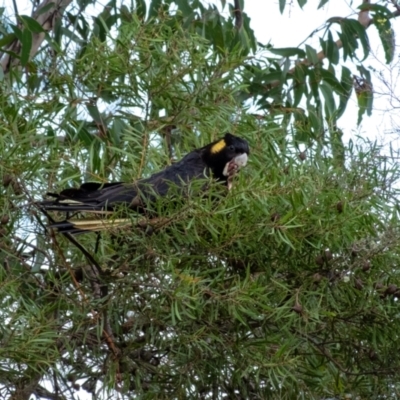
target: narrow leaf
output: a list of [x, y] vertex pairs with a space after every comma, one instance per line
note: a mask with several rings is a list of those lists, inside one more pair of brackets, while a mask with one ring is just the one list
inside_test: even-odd
[[366, 32], [366, 28], [360, 23], [357, 21], [348, 19], [347, 22], [351, 24], [354, 31], [360, 41], [363, 48], [364, 54], [364, 60], [366, 59], [369, 53], [369, 48], [370, 50], [369, 44], [369, 40]]
[[393, 17], [393, 15], [391, 11], [386, 7], [378, 4], [371, 4], [366, 2], [357, 7], [359, 8], [358, 9], [378, 13], [387, 17]]
[[393, 60], [395, 52], [395, 40], [394, 31], [391, 26], [390, 20], [381, 14], [374, 15], [374, 24], [378, 31], [380, 39], [382, 43], [385, 55], [386, 63], [389, 64]]
[[40, 8], [36, 11], [35, 15], [41, 15], [45, 13], [51, 9], [55, 7], [55, 3], [54, 2], [50, 2], [44, 6]]
[[295, 48], [287, 47], [289, 48], [276, 48], [268, 49], [271, 53], [276, 54], [280, 56], [287, 57], [296, 56], [296, 55], [301, 58], [304, 58], [306, 55], [306, 53], [302, 50], [298, 48], [293, 47]]
[[149, 7], [149, 18], [153, 18], [157, 16], [158, 14], [158, 12], [162, 4], [162, 0], [152, 0]]
[[342, 67], [342, 70], [341, 79], [340, 83], [344, 90], [344, 94], [340, 96], [340, 101], [337, 113], [337, 119], [343, 114], [346, 108], [348, 100], [353, 89], [353, 83], [352, 74], [350, 70], [346, 67]]
[[23, 24], [27, 29], [33, 33], [40, 33], [45, 32], [42, 26], [34, 19], [28, 16], [22, 15], [21, 14], [20, 18]]
[[306, 50], [306, 53], [307, 59], [310, 63], [315, 64], [317, 64], [319, 61], [316, 50], [310, 46], [308, 45], [305, 46]]
[[325, 55], [330, 62], [335, 65], [337, 65], [339, 61], [339, 51], [336, 43], [333, 39], [332, 33], [329, 30], [327, 40], [325, 41], [321, 39], [320, 43]]
[[102, 123], [102, 119], [99, 111], [96, 105], [92, 106], [93, 105], [87, 105], [87, 109], [90, 115], [93, 119], [94, 121], [98, 123]]
[[320, 2], [318, 6], [318, 9], [322, 8], [329, 0], [320, 0]]
[[321, 68], [320, 73], [323, 80], [330, 85], [333, 90], [338, 94], [340, 95], [345, 94], [345, 91], [343, 87], [336, 77], [333, 73], [325, 69]]
[[297, 0], [300, 7], [303, 8], [304, 6], [307, 2], [307, 0]]
[[21, 64], [23, 67], [26, 66], [29, 61], [30, 53], [32, 46], [32, 34], [28, 29], [24, 29], [22, 33], [22, 38], [21, 43], [22, 47], [21, 52]]
[[286, 2], [286, 0], [279, 0], [279, 9], [281, 14], [283, 13], [285, 8]]
[[0, 39], [0, 48], [6, 46], [12, 42], [16, 39], [16, 35], [11, 33], [12, 34], [9, 34]]
[[334, 113], [336, 112], [336, 106], [335, 101], [333, 95], [333, 91], [330, 85], [325, 82], [322, 82], [320, 86], [320, 90], [323, 96], [324, 100], [325, 108], [325, 112], [328, 119], [330, 119], [334, 117]]

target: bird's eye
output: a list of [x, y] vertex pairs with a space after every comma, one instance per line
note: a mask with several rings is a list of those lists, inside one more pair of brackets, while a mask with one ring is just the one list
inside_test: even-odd
[[234, 151], [235, 149], [234, 145], [231, 145], [227, 148], [231, 151]]

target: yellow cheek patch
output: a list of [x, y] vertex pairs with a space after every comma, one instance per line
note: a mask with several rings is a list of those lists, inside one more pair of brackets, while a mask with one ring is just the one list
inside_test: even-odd
[[211, 153], [213, 153], [214, 154], [219, 152], [226, 147], [226, 143], [223, 139], [219, 141], [211, 147]]

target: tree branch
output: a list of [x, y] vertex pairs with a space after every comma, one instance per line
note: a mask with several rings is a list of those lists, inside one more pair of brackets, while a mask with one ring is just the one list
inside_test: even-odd
[[242, 11], [240, 7], [240, 0], [234, 0], [234, 7], [235, 25], [236, 29], [239, 31], [243, 24], [242, 14]]
[[[53, 0], [43, 0], [35, 12], [32, 13], [32, 18], [36, 20], [42, 27], [45, 32], [35, 33], [32, 34], [32, 44], [29, 59], [31, 59], [37, 52], [45, 37], [45, 33], [50, 31], [54, 28], [56, 23], [61, 17], [65, 9], [73, 0], [56, 0], [55, 4]], [[20, 54], [22, 46], [19, 40], [15, 39], [7, 48], [5, 53], [0, 60], [0, 64], [4, 74], [9, 73], [11, 67], [17, 67], [20, 63], [20, 59], [12, 56], [11, 53]], [[53, 5], [46, 12], [41, 13], [41, 9], [53, 3]]]

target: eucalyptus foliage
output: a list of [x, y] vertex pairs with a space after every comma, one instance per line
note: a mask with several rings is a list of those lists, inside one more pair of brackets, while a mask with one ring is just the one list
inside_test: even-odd
[[[29, 44], [42, 29], [33, 17], [19, 17], [19, 26], [2, 16], [0, 45], [16, 61], [3, 70], [0, 98], [0, 174], [2, 178], [0, 201], [0, 394], [15, 399], [43, 398], [76, 399], [86, 391], [100, 399], [119, 398], [277, 398], [390, 397], [399, 396], [400, 365], [398, 264], [400, 240], [397, 183], [399, 175], [395, 154], [383, 155], [378, 145], [357, 139], [343, 145], [339, 120], [354, 86], [351, 70], [340, 65], [344, 57], [353, 58], [362, 78], [356, 87], [361, 117], [371, 111], [371, 77], [363, 61], [357, 61], [357, 45], [367, 57], [369, 50], [365, 26], [353, 19], [330, 20], [321, 43], [327, 62], [312, 47], [279, 49], [269, 48], [268, 56], [258, 56], [257, 44], [245, 12], [240, 19], [232, 4], [228, 16], [197, 1], [153, 1], [130, 5], [111, 2], [92, 20], [85, 13], [88, 2], [70, 3], [34, 58]], [[49, 192], [77, 186], [84, 181], [134, 181], [158, 171], [189, 151], [218, 138], [227, 130], [249, 141], [251, 150], [249, 165], [240, 172], [230, 193], [216, 182], [190, 184], [185, 198], [170, 197], [156, 202], [157, 219], [130, 214], [131, 224], [121, 229], [76, 237], [83, 250], [66, 237], [47, 230], [48, 220], [34, 204]], [[392, 60], [388, 29], [393, 14], [382, 4], [369, 7], [385, 44], [387, 62]], [[340, 24], [343, 52], [337, 45], [331, 31], [332, 24]], [[20, 54], [5, 47], [18, 38]], [[248, 99], [258, 106], [257, 114], [249, 111]], [[283, 12], [286, 1], [278, 2]]]

